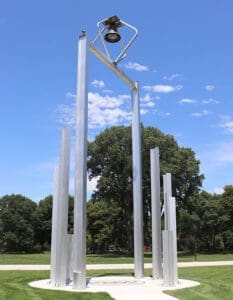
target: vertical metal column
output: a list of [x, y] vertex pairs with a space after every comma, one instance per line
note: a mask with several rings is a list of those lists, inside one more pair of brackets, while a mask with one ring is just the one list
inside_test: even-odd
[[174, 282], [173, 261], [172, 249], [173, 241], [173, 235], [172, 231], [168, 230], [163, 230], [162, 234], [163, 242], [163, 285], [166, 286], [174, 286]]
[[172, 256], [173, 268], [172, 268], [174, 284], [176, 284], [178, 280], [177, 261], [177, 240], [176, 221], [176, 201], [175, 197], [170, 197], [168, 200], [168, 212], [169, 226], [168, 230], [169, 230], [172, 232], [173, 238], [171, 247], [172, 251]]
[[169, 225], [168, 214], [168, 205], [169, 197], [173, 196], [172, 195], [172, 188], [171, 177], [171, 173], [165, 173], [167, 174], [163, 175], [163, 179], [164, 197], [164, 216], [165, 230], [168, 229]]
[[150, 149], [151, 171], [151, 204], [152, 226], [152, 262], [153, 278], [162, 278], [162, 260], [161, 237], [161, 212], [160, 189], [160, 173], [159, 152], [159, 148]]
[[134, 252], [135, 274], [135, 278], [142, 278], [144, 275], [144, 253], [143, 249], [144, 245], [143, 232], [143, 214], [142, 191], [142, 179], [141, 142], [141, 136], [140, 113], [140, 106], [139, 93], [138, 82], [135, 82], [135, 87], [132, 91], [132, 142], [133, 164], [133, 200], [134, 222]]
[[57, 165], [54, 170], [54, 185], [52, 201], [52, 226], [51, 245], [51, 267], [50, 276], [51, 284], [54, 285], [56, 284], [57, 274], [57, 245], [58, 239], [57, 235], [58, 235], [57, 229], [58, 215], [58, 192], [59, 182], [58, 184], [59, 170]]
[[[53, 270], [52, 273], [53, 283], [57, 286], [61, 287], [66, 285], [66, 279], [67, 257], [66, 241], [68, 221], [68, 203], [69, 181], [69, 172], [70, 150], [70, 132], [69, 128], [62, 128], [61, 146], [60, 157], [58, 172], [58, 179], [54, 180], [56, 181], [55, 187], [56, 191], [54, 193], [55, 197], [54, 198], [53, 223], [54, 221], [53, 228], [54, 236], [52, 242], [53, 242], [52, 249], [52, 256], [55, 255], [52, 259], [52, 266]], [[55, 271], [55, 277], [54, 274], [54, 269]]]
[[74, 213], [74, 261], [73, 284], [73, 289], [85, 289], [86, 285], [86, 208], [87, 186], [87, 135], [88, 113], [88, 100], [87, 77], [88, 46], [88, 41], [86, 33], [84, 32], [79, 38], [78, 61], [78, 70], [77, 93], [77, 109], [76, 132], [75, 168], [75, 190]]

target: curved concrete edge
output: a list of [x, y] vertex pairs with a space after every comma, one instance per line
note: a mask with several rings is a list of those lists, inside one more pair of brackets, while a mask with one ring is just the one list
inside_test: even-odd
[[105, 276], [101, 277], [95, 277], [87, 279], [87, 288], [84, 290], [72, 290], [72, 282], [65, 287], [58, 287], [52, 286], [49, 279], [42, 280], [30, 282], [29, 285], [34, 288], [38, 288], [52, 290], [72, 292], [89, 292], [87, 293], [106, 292], [112, 297], [117, 300], [126, 300], [130, 299], [139, 300], [143, 299], [148, 300], [154, 300], [177, 299], [163, 293], [163, 291], [180, 289], [194, 287], [200, 285], [200, 283], [195, 281], [180, 279], [178, 283], [175, 287], [171, 287], [163, 286], [163, 280], [155, 280], [150, 277], [146, 277], [142, 279], [135, 279], [134, 277], [120, 276]]

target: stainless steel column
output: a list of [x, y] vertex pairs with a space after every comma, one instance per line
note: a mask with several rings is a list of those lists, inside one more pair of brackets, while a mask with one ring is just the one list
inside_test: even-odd
[[57, 251], [58, 233], [57, 229], [58, 217], [58, 192], [59, 184], [58, 180], [59, 174], [59, 169], [57, 165], [54, 170], [54, 184], [52, 202], [52, 225], [51, 244], [51, 263], [50, 280], [52, 285], [56, 285], [57, 277]]
[[150, 149], [151, 171], [151, 206], [152, 228], [152, 262], [153, 278], [162, 278], [162, 260], [161, 237], [161, 212], [160, 189], [160, 173], [159, 152], [159, 148]]
[[144, 275], [144, 252], [143, 223], [143, 214], [142, 191], [142, 179], [141, 142], [141, 135], [140, 112], [140, 108], [139, 91], [138, 82], [135, 83], [136, 88], [132, 89], [132, 141], [133, 163], [133, 192], [134, 230], [134, 252], [135, 274], [135, 278], [142, 278]]
[[176, 220], [176, 200], [174, 197], [170, 197], [168, 200], [168, 212], [169, 226], [168, 230], [169, 230], [172, 232], [173, 236], [173, 241], [171, 246], [172, 252], [172, 256], [173, 256], [172, 260], [173, 264], [173, 268], [172, 268], [174, 284], [177, 284], [178, 279], [177, 260], [177, 239]]
[[88, 44], [87, 34], [84, 32], [79, 38], [78, 61], [77, 99], [77, 109], [76, 132], [75, 168], [75, 190], [74, 213], [74, 261], [73, 284], [73, 289], [85, 289], [86, 285], [86, 209], [87, 187], [87, 135], [88, 113], [88, 100], [87, 77]]
[[164, 226], [165, 230], [167, 230], [169, 226], [168, 221], [169, 223], [168, 216], [168, 210], [167, 203], [170, 196], [171, 198], [172, 194], [172, 190], [171, 177], [171, 173], [165, 173], [167, 174], [163, 175], [163, 182], [164, 200]]
[[56, 179], [54, 197], [53, 222], [52, 229], [53, 227], [52, 248], [52, 274], [52, 282], [57, 286], [61, 287], [66, 285], [67, 254], [66, 247], [66, 241], [68, 221], [68, 204], [69, 182], [69, 173], [70, 151], [70, 128], [62, 128], [61, 146], [60, 157], [58, 172], [58, 178]]

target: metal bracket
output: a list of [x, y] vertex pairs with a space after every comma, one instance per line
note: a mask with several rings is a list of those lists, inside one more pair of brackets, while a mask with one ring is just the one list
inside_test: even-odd
[[[132, 44], [136, 38], [138, 34], [138, 32], [137, 28], [136, 28], [130, 24], [122, 20], [120, 20], [121, 23], [135, 32], [133, 36], [119, 54], [115, 59], [112, 59], [106, 43], [103, 36], [103, 32], [108, 29], [102, 23], [107, 20], [107, 18], [102, 20], [97, 23], [98, 33], [94, 40], [92, 42], [93, 46], [95, 44], [98, 39], [100, 39], [104, 48], [105, 52], [107, 57], [111, 62], [112, 63], [116, 65], [126, 56], [126, 53], [129, 48]], [[104, 26], [102, 28], [101, 25], [103, 25]]]

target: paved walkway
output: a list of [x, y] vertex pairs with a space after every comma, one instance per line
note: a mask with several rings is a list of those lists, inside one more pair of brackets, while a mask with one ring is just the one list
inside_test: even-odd
[[[134, 269], [134, 264], [88, 264], [87, 266], [87, 270], [114, 270], [112, 269], [119, 270]], [[213, 266], [222, 266], [233, 265], [233, 261], [209, 261], [207, 262], [180, 262], [178, 263], [178, 267], [182, 268], [187, 267], [192, 267]], [[50, 270], [50, 265], [0, 265], [0, 271], [5, 270]], [[145, 269], [149, 269], [153, 268], [151, 263], [147, 263], [144, 265]]]
[[126, 276], [123, 277], [119, 276], [110, 276], [106, 277], [102, 277], [88, 278], [87, 285], [85, 290], [73, 290], [71, 281], [66, 287], [55, 287], [51, 284], [49, 279], [30, 282], [29, 285], [33, 287], [46, 289], [59, 290], [63, 290], [69, 292], [88, 292], [92, 293], [101, 292], [107, 292], [110, 296], [116, 300], [130, 300], [128, 299], [140, 300], [144, 299], [145, 300], [177, 300], [177, 298], [168, 295], [163, 293], [164, 290], [174, 290], [184, 288], [193, 287], [199, 285], [199, 283], [194, 281], [179, 279], [179, 281], [175, 287], [168, 287], [164, 286], [162, 280], [154, 279], [147, 277], [140, 279], [135, 279], [134, 277]]

